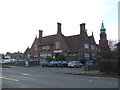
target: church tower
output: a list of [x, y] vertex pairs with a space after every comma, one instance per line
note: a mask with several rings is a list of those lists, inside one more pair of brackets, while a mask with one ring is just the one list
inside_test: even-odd
[[110, 49], [109, 49], [107, 37], [106, 30], [104, 26], [104, 25], [103, 21], [101, 26], [100, 33], [100, 41], [99, 39], [100, 52], [104, 54], [104, 53], [108, 53]]

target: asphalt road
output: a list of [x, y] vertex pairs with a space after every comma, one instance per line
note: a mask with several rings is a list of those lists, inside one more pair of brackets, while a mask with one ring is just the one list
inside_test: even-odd
[[57, 72], [61, 70], [61, 72], [66, 70], [66, 72], [70, 70], [76, 71], [74, 70], [78, 70], [80, 69], [72, 68], [73, 69], [65, 68], [45, 68], [39, 66], [35, 67], [34, 66], [32, 67], [27, 67], [29, 68], [23, 67], [17, 67], [3, 68], [2, 71], [2, 77], [0, 77], [1, 80], [2, 78], [2, 88], [118, 88], [118, 79], [116, 78], [100, 77], [87, 76], [79, 75], [74, 75], [61, 73]]

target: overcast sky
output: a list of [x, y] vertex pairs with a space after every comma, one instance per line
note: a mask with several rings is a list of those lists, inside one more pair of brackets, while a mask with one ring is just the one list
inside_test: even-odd
[[62, 24], [62, 33], [66, 36], [75, 35], [80, 33], [80, 25], [78, 24], [85, 23], [86, 23], [86, 28], [89, 36], [91, 35], [93, 30], [94, 37], [97, 44], [99, 43], [99, 39], [100, 29], [102, 21], [103, 20], [106, 29], [107, 35], [108, 40], [117, 40], [118, 38], [118, 1], [120, 0], [0, 0], [0, 53], [12, 52], [16, 52], [19, 51], [24, 52], [29, 45], [30, 48], [37, 34], [38, 37], [38, 30], [43, 30], [43, 36], [51, 35], [57, 33], [57, 22], [63, 23]]

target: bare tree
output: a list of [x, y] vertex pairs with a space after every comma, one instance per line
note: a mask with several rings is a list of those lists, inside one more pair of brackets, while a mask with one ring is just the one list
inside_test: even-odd
[[108, 43], [109, 47], [111, 51], [114, 51], [116, 48], [117, 41], [115, 40], [109, 40]]

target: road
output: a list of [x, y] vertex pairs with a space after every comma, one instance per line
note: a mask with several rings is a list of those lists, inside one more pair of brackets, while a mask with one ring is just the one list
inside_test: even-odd
[[[73, 69], [67, 68], [51, 68], [43, 67], [45, 68], [38, 66], [34, 66], [26, 68], [27, 67], [15, 67], [13, 66], [9, 68], [3, 68], [2, 71], [2, 77], [0, 77], [2, 80], [2, 88], [118, 88], [118, 80], [117, 78], [99, 77], [88, 76], [78, 75], [65, 74], [60, 72], [60, 73], [57, 71], [73, 70], [73, 71], [77, 69], [75, 68], [71, 68]], [[79, 70], [78, 68], [77, 70]]]

